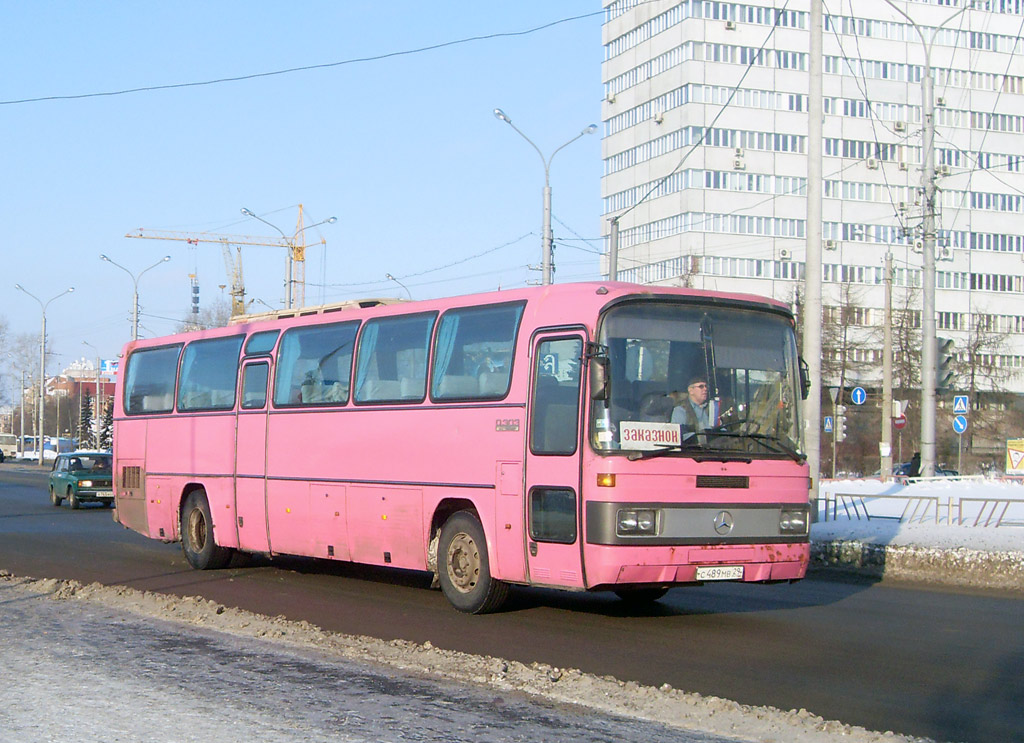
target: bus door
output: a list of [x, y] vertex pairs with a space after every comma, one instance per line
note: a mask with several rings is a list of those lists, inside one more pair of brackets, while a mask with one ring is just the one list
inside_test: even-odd
[[580, 541], [580, 431], [581, 365], [585, 338], [581, 334], [553, 333], [534, 338], [526, 470], [527, 565], [530, 583], [564, 586], [583, 586]]
[[235, 495], [236, 524], [240, 549], [255, 552], [269, 552], [266, 501], [267, 418], [267, 407], [270, 367], [268, 359], [261, 359], [244, 363], [241, 370], [241, 388], [236, 422]]

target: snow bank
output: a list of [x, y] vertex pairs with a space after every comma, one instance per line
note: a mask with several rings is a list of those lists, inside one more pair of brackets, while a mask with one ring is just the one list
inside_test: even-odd
[[[1016, 591], [1024, 591], [1024, 485], [1015, 481], [974, 478], [936, 478], [906, 485], [874, 479], [823, 481], [818, 522], [811, 527], [812, 565], [853, 570], [876, 576], [941, 584]], [[994, 526], [1001, 518], [1003, 526]]]

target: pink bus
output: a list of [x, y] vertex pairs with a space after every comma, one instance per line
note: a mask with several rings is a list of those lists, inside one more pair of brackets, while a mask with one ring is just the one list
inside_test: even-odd
[[224, 567], [235, 551], [349, 561], [432, 572], [448, 600], [459, 610], [475, 613], [497, 610], [513, 585], [614, 592], [626, 601], [657, 601], [670, 587], [715, 581], [774, 582], [801, 579], [808, 565], [808, 468], [800, 448], [800, 401], [808, 389], [789, 310], [779, 302], [752, 296], [612, 283], [578, 283], [417, 302], [361, 302], [242, 317], [228, 327], [128, 343], [119, 375], [114, 437], [116, 521], [151, 538], [181, 542], [187, 561], [198, 570]]

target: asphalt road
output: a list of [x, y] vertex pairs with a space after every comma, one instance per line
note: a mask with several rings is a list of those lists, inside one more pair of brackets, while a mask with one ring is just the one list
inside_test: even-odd
[[110, 510], [91, 506], [78, 511], [50, 506], [42, 476], [0, 465], [0, 567], [18, 575], [95, 581], [178, 595], [196, 595], [256, 612], [308, 621], [330, 631], [431, 643], [439, 647], [530, 662], [537, 661], [657, 686], [662, 684], [751, 704], [808, 710], [824, 717], [870, 728], [972, 743], [1021, 740], [1024, 722], [1024, 604], [1015, 598], [812, 578], [794, 585], [768, 586], [721, 585], [673, 591], [654, 608], [638, 615], [610, 596], [518, 589], [505, 612], [481, 617], [463, 615], [451, 609], [439, 591], [428, 590], [429, 576], [320, 561], [238, 560], [224, 571], [194, 572], [187, 567], [179, 547], [148, 540], [113, 523]]

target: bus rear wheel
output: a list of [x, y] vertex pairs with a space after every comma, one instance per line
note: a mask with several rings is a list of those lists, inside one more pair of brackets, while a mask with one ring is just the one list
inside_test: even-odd
[[441, 531], [438, 553], [438, 566], [439, 580], [443, 593], [452, 605], [460, 611], [473, 614], [480, 614], [496, 611], [508, 599], [509, 585], [493, 578], [490, 573], [486, 542], [482, 527], [478, 519], [470, 512], [462, 511], [452, 515], [445, 523]]
[[233, 553], [232, 549], [218, 546], [215, 541], [211, 510], [205, 492], [201, 490], [194, 490], [187, 496], [181, 514], [181, 534], [183, 553], [190, 566], [197, 570], [218, 569], [228, 566]]

